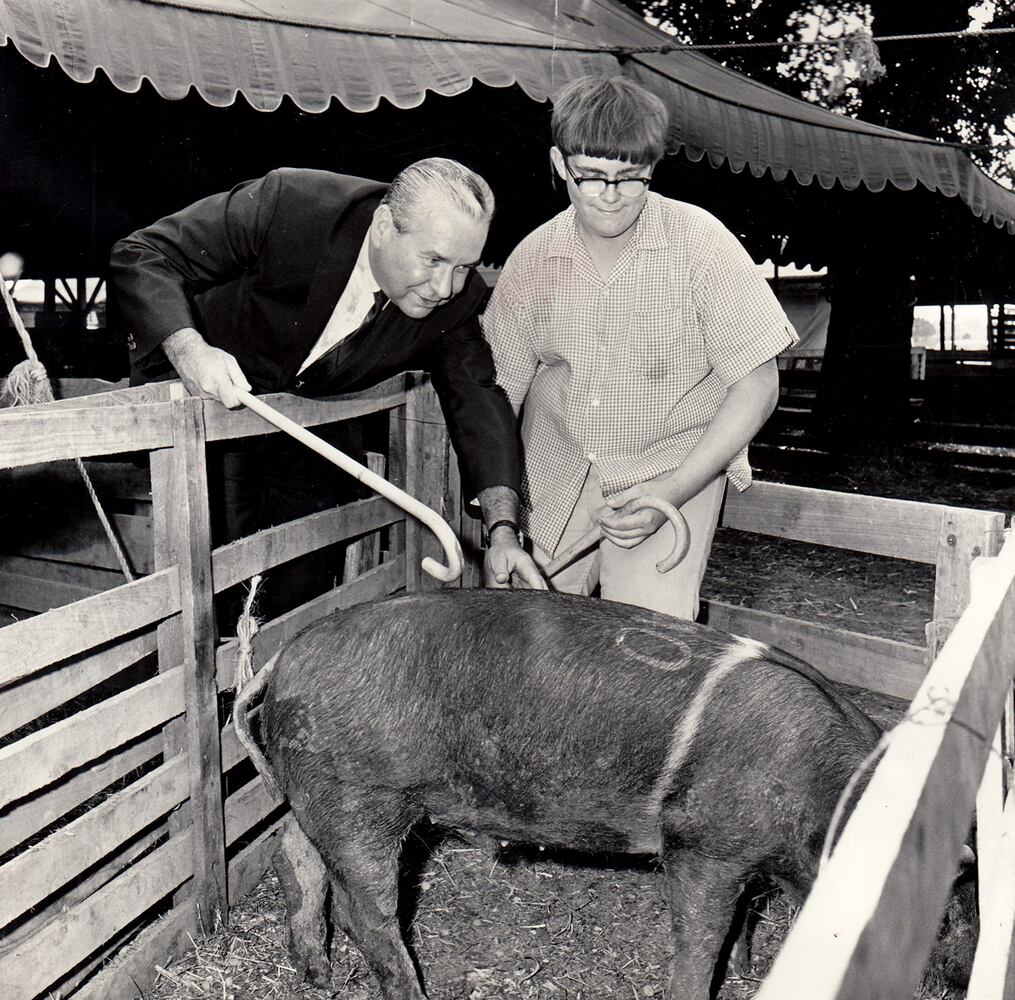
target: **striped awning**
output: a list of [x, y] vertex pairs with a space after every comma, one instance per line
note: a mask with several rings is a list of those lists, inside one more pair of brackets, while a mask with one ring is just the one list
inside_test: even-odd
[[961, 148], [839, 116], [755, 82], [699, 54], [673, 47], [672, 39], [611, 0], [143, 0], [0, 0], [0, 37], [39, 67], [54, 58], [72, 79], [86, 84], [101, 69], [119, 89], [134, 93], [146, 79], [165, 99], [182, 99], [193, 87], [210, 105], [228, 106], [241, 94], [257, 110], [272, 111], [288, 96], [303, 111], [323, 112], [334, 99], [352, 111], [370, 112], [382, 98], [403, 109], [421, 104], [429, 91], [449, 97], [464, 92], [476, 81], [496, 88], [515, 84], [536, 101], [545, 101], [575, 75], [627, 72], [661, 95], [672, 109], [675, 147], [694, 159], [739, 171], [831, 187], [911, 190], [918, 185], [963, 201], [976, 216], [1015, 233], [1015, 195], [983, 175]]

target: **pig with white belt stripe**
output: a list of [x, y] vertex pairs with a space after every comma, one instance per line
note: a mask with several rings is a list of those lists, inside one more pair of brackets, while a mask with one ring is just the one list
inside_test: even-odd
[[[288, 907], [292, 961], [316, 985], [329, 983], [325, 900], [330, 892], [335, 918], [363, 954], [386, 1000], [419, 1000], [426, 997], [403, 941], [396, 911], [400, 846], [412, 827], [424, 817], [448, 829], [474, 831], [502, 840], [587, 851], [658, 855], [672, 919], [674, 955], [667, 996], [673, 1000], [704, 1000], [719, 982], [735, 910], [745, 886], [762, 876], [803, 898], [814, 880], [827, 828], [841, 791], [880, 737], [878, 728], [810, 666], [778, 649], [628, 605], [564, 595], [521, 591], [467, 590], [408, 595], [335, 612], [300, 632], [242, 691], [236, 706], [237, 730], [262, 776], [285, 792], [299, 825], [290, 824], [275, 862]], [[946, 975], [967, 975], [972, 921], [955, 910]], [[246, 706], [263, 688], [259, 750], [248, 729]]]

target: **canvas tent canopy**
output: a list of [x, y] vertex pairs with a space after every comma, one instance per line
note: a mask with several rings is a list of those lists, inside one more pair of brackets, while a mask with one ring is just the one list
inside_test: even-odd
[[287, 97], [304, 111], [322, 112], [335, 100], [354, 112], [371, 112], [383, 98], [399, 109], [419, 105], [429, 92], [447, 96], [462, 94], [477, 81], [491, 87], [519, 86], [530, 98], [544, 102], [575, 75], [627, 72], [664, 97], [672, 111], [675, 151], [741, 172], [848, 190], [920, 187], [963, 202], [975, 216], [1015, 234], [1015, 195], [988, 179], [959, 147], [839, 116], [755, 82], [687, 49], [612, 0], [273, 0], [5, 0], [0, 6], [0, 37], [38, 67], [55, 60], [73, 80], [89, 83], [100, 69], [121, 90], [134, 93], [146, 79], [165, 99], [182, 99], [192, 88], [213, 106], [229, 106], [240, 93], [253, 108], [271, 112]]

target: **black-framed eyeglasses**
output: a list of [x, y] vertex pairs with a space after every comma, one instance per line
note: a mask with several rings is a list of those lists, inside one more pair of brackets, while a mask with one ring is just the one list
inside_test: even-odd
[[645, 191], [651, 181], [651, 177], [627, 177], [611, 180], [599, 177], [584, 177], [576, 174], [568, 163], [566, 157], [562, 157], [565, 168], [580, 192], [585, 195], [592, 197], [598, 196], [604, 193], [607, 187], [614, 186], [619, 194], [626, 197], [637, 197]]

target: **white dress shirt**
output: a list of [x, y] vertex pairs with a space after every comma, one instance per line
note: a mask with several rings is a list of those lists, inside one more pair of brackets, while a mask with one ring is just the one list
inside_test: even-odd
[[374, 296], [380, 287], [370, 268], [368, 251], [369, 232], [363, 242], [355, 265], [347, 283], [322, 333], [301, 366], [298, 373], [302, 373], [313, 363], [359, 328], [375, 301]]

